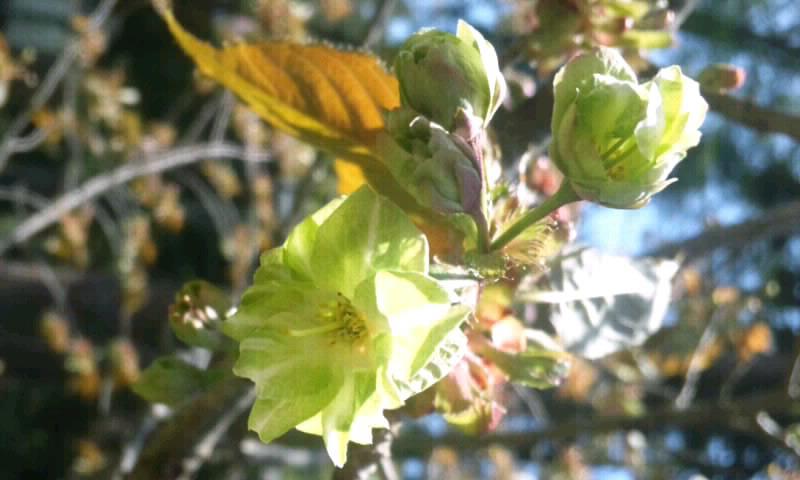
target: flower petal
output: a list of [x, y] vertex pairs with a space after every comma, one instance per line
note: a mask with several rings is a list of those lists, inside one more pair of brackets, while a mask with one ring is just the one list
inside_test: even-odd
[[319, 227], [311, 259], [311, 265], [317, 286], [330, 291], [337, 291], [352, 299], [357, 284], [382, 269], [393, 269], [422, 272], [426, 272], [428, 263], [428, 241], [411, 222], [406, 214], [390, 201], [380, 196], [365, 186], [347, 198], [331, 216]]

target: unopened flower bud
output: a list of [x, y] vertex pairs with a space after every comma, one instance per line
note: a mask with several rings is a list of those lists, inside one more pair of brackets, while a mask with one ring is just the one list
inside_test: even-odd
[[479, 118], [484, 128], [502, 102], [506, 88], [494, 48], [479, 32], [465, 22], [459, 21], [457, 35], [434, 30], [424, 30], [414, 35], [403, 45], [394, 62], [394, 68], [400, 84], [401, 103], [450, 131], [453, 127], [455, 116], [460, 108]]
[[743, 69], [734, 65], [726, 64], [714, 64], [705, 68], [698, 77], [701, 87], [705, 91], [720, 94], [726, 94], [738, 89], [746, 82], [746, 71]]
[[413, 116], [414, 112], [407, 109], [400, 109], [387, 115], [387, 125], [393, 137], [385, 137], [381, 145], [385, 161], [395, 177], [403, 186], [421, 205], [443, 214], [465, 213], [475, 218], [480, 228], [484, 224], [482, 203], [485, 191], [481, 164], [474, 150], [461, 135], [449, 132], [439, 125], [422, 116]]
[[652, 195], [662, 190], [672, 182], [666, 178], [676, 165], [685, 157], [687, 149], [697, 145], [701, 135], [699, 129], [704, 120], [708, 107], [700, 92], [698, 83], [683, 75], [678, 66], [661, 69], [653, 80], [640, 85], [633, 70], [618, 53], [610, 49], [602, 48], [574, 58], [558, 72], [554, 80], [555, 102], [552, 123], [553, 140], [550, 147], [550, 157], [563, 173], [575, 193], [582, 198], [615, 208], [639, 208], [647, 204]]

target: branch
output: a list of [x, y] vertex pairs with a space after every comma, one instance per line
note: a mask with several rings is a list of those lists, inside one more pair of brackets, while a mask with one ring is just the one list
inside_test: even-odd
[[711, 228], [692, 238], [660, 246], [645, 253], [646, 256], [674, 257], [679, 254], [684, 255], [687, 263], [697, 260], [718, 248], [740, 248], [759, 240], [775, 237], [789, 235], [800, 230], [800, 224], [797, 220], [800, 216], [800, 201], [793, 201], [766, 211], [749, 220], [732, 226]]
[[183, 471], [177, 480], [191, 480], [206, 461], [210, 458], [216, 446], [237, 419], [239, 418], [250, 409], [256, 397], [256, 391], [254, 387], [250, 387], [250, 390], [239, 398], [233, 405], [222, 414], [211, 429], [198, 441], [192, 452], [191, 456], [184, 459], [183, 464]]
[[724, 116], [730, 120], [762, 133], [779, 133], [787, 135], [800, 142], [800, 117], [782, 112], [770, 110], [760, 106], [749, 100], [737, 98], [729, 95], [721, 95], [703, 91], [703, 95], [712, 110]]
[[73, 209], [117, 187], [137, 178], [192, 164], [199, 161], [214, 158], [243, 158], [248, 161], [264, 161], [266, 158], [254, 158], [245, 155], [245, 150], [238, 146], [226, 143], [204, 144], [174, 149], [142, 162], [131, 162], [105, 174], [99, 175], [87, 181], [81, 186], [72, 191], [66, 193], [54, 201], [46, 208], [31, 216], [14, 229], [10, 236], [0, 241], [0, 255], [12, 247], [29, 240], [35, 235], [56, 222]]
[[673, 31], [678, 31], [681, 27], [697, 8], [701, 2], [698, 0], [686, 0], [683, 6], [675, 12], [675, 17], [672, 26]]
[[[30, 122], [32, 115], [43, 107], [49, 100], [75, 61], [79, 58], [81, 50], [81, 39], [74, 39], [69, 42], [48, 72], [39, 87], [31, 98], [28, 107], [15, 118], [0, 139], [0, 172], [4, 169], [11, 156], [26, 145], [20, 145], [19, 136]], [[104, 0], [89, 17], [89, 30], [99, 30], [107, 22], [118, 0]]]
[[779, 53], [790, 61], [796, 61], [800, 56], [800, 47], [789, 43], [787, 35], [764, 35], [757, 33], [743, 23], [716, 13], [713, 8], [708, 9], [704, 8], [694, 10], [682, 25], [682, 31], [690, 33], [701, 37], [708, 38], [715, 42], [727, 43], [732, 49], [746, 49], [750, 51], [766, 51], [772, 54]]
[[379, 0], [376, 4], [374, 13], [368, 24], [368, 28], [363, 38], [362, 48], [370, 48], [374, 47], [383, 35], [386, 24], [397, 3], [397, 0]]
[[417, 430], [398, 437], [395, 443], [394, 454], [403, 457], [424, 457], [430, 454], [435, 446], [448, 446], [462, 450], [473, 450], [483, 448], [493, 444], [499, 444], [514, 448], [529, 448], [538, 441], [571, 439], [583, 434], [594, 434], [625, 430], [653, 431], [671, 427], [696, 427], [706, 429], [713, 427], [726, 428], [752, 435], [761, 435], [755, 416], [762, 411], [780, 413], [789, 413], [797, 404], [790, 399], [783, 388], [776, 390], [739, 398], [729, 403], [721, 403], [716, 400], [697, 404], [683, 410], [678, 410], [671, 405], [660, 409], [654, 409], [641, 416], [612, 416], [573, 420], [555, 424], [551, 427], [540, 430], [523, 432], [501, 433], [479, 437], [467, 437], [457, 434], [449, 434], [437, 439]]
[[[204, 442], [215, 443], [241, 413], [241, 406], [247, 396], [248, 403], [252, 401], [249, 386], [237, 378], [231, 378], [220, 385], [192, 400], [189, 404], [177, 411], [173, 417], [154, 433], [154, 438], [149, 439], [131, 472], [122, 472], [127, 480], [177, 479], [194, 466], [192, 462], [198, 461], [197, 454], [204, 455], [205, 446]], [[183, 459], [189, 459], [187, 464]]]

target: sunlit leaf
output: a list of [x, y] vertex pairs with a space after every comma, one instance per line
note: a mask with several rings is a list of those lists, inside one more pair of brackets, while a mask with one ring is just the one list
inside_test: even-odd
[[179, 24], [166, 1], [158, 0], [155, 3], [180, 47], [193, 59], [202, 73], [235, 92], [257, 113], [275, 127], [331, 151], [358, 155], [367, 154], [376, 134], [383, 130], [383, 110], [399, 107], [399, 93], [396, 79], [370, 54], [354, 51], [342, 51], [324, 44], [300, 44], [286, 41], [240, 42], [218, 49], [189, 33]]

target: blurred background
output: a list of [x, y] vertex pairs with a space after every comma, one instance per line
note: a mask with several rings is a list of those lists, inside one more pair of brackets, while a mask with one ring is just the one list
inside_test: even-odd
[[[559, 182], [546, 157], [554, 71], [579, 48], [602, 44], [620, 47], [644, 79], [660, 67], [678, 63], [694, 79], [715, 63], [724, 81], [703, 83], [711, 107], [702, 142], [676, 170], [678, 181], [642, 210], [618, 211], [588, 205], [573, 214], [570, 227], [578, 242], [620, 255], [677, 257], [682, 262], [666, 324], [640, 347], [593, 362], [577, 360], [562, 386], [544, 392], [513, 387], [503, 393], [507, 413], [490, 436], [466, 437], [436, 414], [407, 424], [398, 434], [393, 452], [404, 478], [589, 479], [680, 478], [800, 478], [800, 280], [800, 2], [793, 0], [662, 1], [582, 0], [175, 0], [175, 13], [188, 30], [215, 43], [268, 38], [311, 39], [375, 51], [389, 64], [399, 44], [422, 26], [454, 31], [459, 17], [471, 22], [496, 46], [512, 93], [492, 124], [505, 180], [545, 196]], [[168, 310], [183, 282], [203, 278], [236, 296], [248, 285], [258, 253], [283, 241], [291, 226], [337, 193], [333, 159], [269, 127], [233, 96], [197, 73], [146, 0], [3, 0], [0, 4], [0, 479], [116, 478], [169, 414], [136, 398], [127, 388], [156, 356], [180, 348], [167, 323]], [[177, 469], [174, 478], [326, 478], [331, 473], [318, 443], [298, 435], [265, 447], [249, 436], [240, 411], [197, 467]]]

